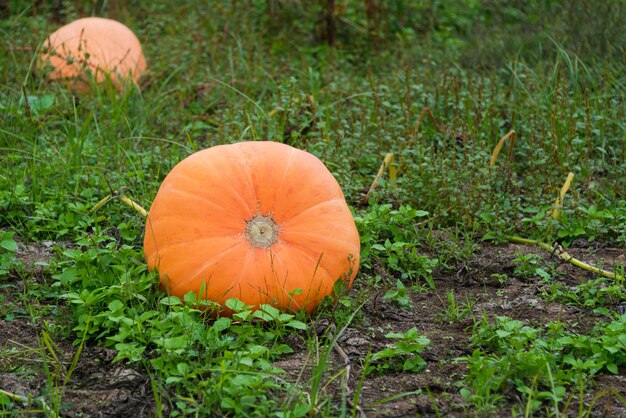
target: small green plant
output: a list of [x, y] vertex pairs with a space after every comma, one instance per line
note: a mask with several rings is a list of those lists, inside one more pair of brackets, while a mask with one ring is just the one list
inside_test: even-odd
[[518, 277], [526, 279], [532, 278], [538, 276], [543, 280], [548, 282], [551, 280], [551, 276], [542, 266], [542, 259], [539, 255], [530, 253], [526, 254], [520, 252], [516, 252], [515, 257], [512, 261], [518, 265], [514, 268], [514, 272]]
[[430, 340], [426, 337], [418, 334], [418, 330], [414, 327], [405, 332], [392, 332], [385, 335], [386, 338], [398, 340], [387, 347], [371, 355], [370, 359], [371, 363], [367, 373], [391, 371], [418, 372], [425, 368], [426, 362], [419, 354], [430, 344]]
[[17, 265], [16, 255], [15, 254], [17, 250], [17, 244], [14, 239], [14, 232], [4, 231], [0, 230], [0, 278], [1, 278], [9, 274], [10, 271], [14, 269]]
[[498, 281], [499, 286], [504, 286], [508, 284], [510, 279], [508, 275], [505, 273], [493, 273], [489, 276], [494, 279]]
[[461, 359], [467, 363], [468, 371], [464, 381], [458, 384], [460, 394], [469, 402], [476, 407], [479, 412], [483, 413], [487, 413], [496, 409], [500, 402], [506, 398], [501, 394], [501, 387], [508, 376], [500, 372], [501, 368], [506, 366], [505, 361], [496, 357], [489, 356], [479, 349], [475, 349], [472, 354]]
[[455, 295], [453, 290], [446, 293], [446, 302], [441, 301], [444, 305], [444, 308], [441, 314], [442, 319], [450, 324], [455, 323], [462, 320], [466, 318], [472, 314], [474, 308], [475, 302], [467, 299], [462, 303], [458, 303]]
[[533, 254], [525, 254], [518, 251], [515, 254], [515, 258], [512, 260], [516, 265], [514, 272], [517, 275], [523, 278], [528, 278], [534, 276], [537, 269], [540, 266], [541, 258], [539, 255]]
[[407, 290], [405, 286], [401, 280], [396, 280], [396, 287], [394, 290], [393, 288], [387, 291], [384, 296], [383, 299], [392, 301], [402, 307], [407, 308], [411, 306], [411, 301], [407, 294]]
[[435, 288], [435, 284], [432, 275], [434, 269], [438, 264], [438, 260], [429, 258], [428, 256], [417, 254], [416, 244], [403, 242], [396, 242], [392, 243], [389, 239], [382, 244], [375, 244], [371, 247], [379, 258], [383, 259], [391, 270], [397, 271], [401, 273], [403, 279], [423, 279], [431, 289]]

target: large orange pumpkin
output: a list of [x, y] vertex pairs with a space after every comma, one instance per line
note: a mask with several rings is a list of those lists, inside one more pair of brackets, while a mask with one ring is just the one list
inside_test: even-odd
[[51, 80], [67, 80], [72, 87], [80, 91], [86, 91], [89, 87], [88, 79], [90, 75], [98, 84], [109, 78], [117, 88], [122, 88], [125, 82], [129, 80], [139, 81], [140, 76], [146, 71], [146, 63], [140, 42], [131, 30], [121, 23], [114, 20], [96, 17], [89, 17], [76, 20], [62, 27], [50, 35], [43, 44], [40, 65], [44, 66], [50, 64], [54, 70], [48, 75]]
[[144, 253], [150, 269], [158, 268], [162, 285], [171, 295], [182, 297], [191, 290], [201, 297], [223, 305], [228, 298], [237, 298], [249, 305], [270, 304], [283, 309], [312, 311], [331, 292], [336, 281], [342, 279], [350, 286], [358, 270], [360, 250], [359, 235], [339, 184], [321, 161], [310, 153], [280, 143], [270, 142], [243, 142], [217, 146], [195, 153], [176, 165], [163, 182], [149, 211], [144, 242]]

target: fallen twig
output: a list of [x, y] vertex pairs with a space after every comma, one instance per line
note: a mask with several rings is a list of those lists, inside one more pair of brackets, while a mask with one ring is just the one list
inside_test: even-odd
[[624, 276], [618, 274], [614, 272], [610, 272], [591, 265], [573, 257], [563, 249], [561, 245], [557, 244], [551, 245], [541, 241], [514, 236], [505, 236], [509, 241], [522, 244], [537, 246], [557, 255], [561, 259], [587, 271], [602, 275], [602, 276], [616, 280], [624, 280]]
[[31, 398], [24, 396], [16, 394], [0, 389], [0, 394], [6, 397], [15, 402], [19, 402], [24, 405], [28, 405], [30, 401], [34, 402], [36, 404], [41, 407], [42, 411], [47, 416], [56, 416], [50, 408], [45, 402], [43, 398]]

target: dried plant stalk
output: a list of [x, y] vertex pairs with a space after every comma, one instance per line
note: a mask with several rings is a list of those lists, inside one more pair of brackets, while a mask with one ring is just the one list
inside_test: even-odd
[[553, 218], [557, 220], [560, 219], [564, 198], [571, 185], [574, 175], [571, 171], [569, 173], [566, 179], [554, 204], [553, 213]]
[[490, 168], [494, 166], [498, 156], [503, 146], [505, 141], [510, 138], [509, 147], [508, 158], [510, 162], [512, 155], [512, 151], [514, 146], [516, 134], [514, 130], [511, 130], [499, 140], [493, 151], [489, 164]]
[[394, 161], [394, 157], [393, 153], [387, 153], [385, 156], [383, 161], [364, 199], [366, 202], [369, 198], [371, 193], [376, 187], [378, 183], [383, 176], [387, 168], [389, 172], [389, 179], [393, 181], [396, 179], [397, 174], [395, 166], [393, 163]]
[[91, 210], [94, 211], [98, 210], [111, 200], [117, 197], [123, 202], [144, 217], [148, 217], [148, 211], [140, 205], [128, 197], [127, 196], [114, 193], [114, 194], [106, 196], [93, 206]]
[[616, 273], [607, 271], [591, 265], [573, 257], [562, 248], [559, 244], [551, 245], [541, 241], [514, 236], [508, 236], [506, 237], [509, 241], [521, 244], [537, 246], [557, 255], [561, 259], [587, 271], [615, 280], [624, 280], [623, 276]]

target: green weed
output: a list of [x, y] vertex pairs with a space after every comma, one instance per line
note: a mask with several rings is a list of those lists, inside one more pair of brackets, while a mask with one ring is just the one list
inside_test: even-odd
[[494, 409], [503, 399], [500, 393], [509, 389], [514, 389], [528, 400], [525, 407], [530, 414], [543, 406], [554, 406], [553, 413], [565, 402], [568, 388], [590, 383], [595, 375], [603, 371], [616, 374], [620, 366], [626, 364], [626, 336], [623, 332], [626, 326], [626, 315], [622, 315], [609, 323], [596, 325], [591, 334], [587, 335], [566, 331], [562, 323], [549, 323], [539, 329], [526, 325], [522, 322], [505, 317], [497, 317], [495, 323], [491, 324], [484, 320], [477, 323], [472, 339], [472, 345], [477, 347], [472, 354], [461, 359], [467, 362], [468, 370], [461, 393], [480, 410]]
[[426, 337], [419, 334], [416, 328], [412, 328], [405, 332], [392, 332], [385, 335], [386, 338], [398, 340], [385, 348], [372, 354], [369, 359], [371, 363], [368, 367], [367, 373], [389, 371], [420, 372], [426, 365], [425, 361], [419, 354], [430, 344], [430, 340]]
[[452, 324], [462, 320], [470, 316], [473, 312], [475, 302], [468, 299], [465, 302], [459, 303], [456, 298], [453, 290], [446, 293], [446, 302], [442, 301], [444, 308], [441, 314], [442, 319]]

